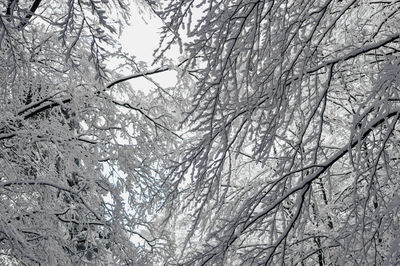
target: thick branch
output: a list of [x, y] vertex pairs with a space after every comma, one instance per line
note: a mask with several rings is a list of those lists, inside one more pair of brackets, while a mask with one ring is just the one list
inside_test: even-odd
[[374, 50], [378, 49], [383, 46], [395, 40], [400, 38], [400, 34], [398, 33], [393, 35], [392, 35], [385, 39], [378, 42], [364, 45], [362, 47], [355, 49], [341, 57], [338, 57], [334, 59], [329, 60], [316, 66], [312, 68], [307, 69], [306, 72], [307, 74], [315, 72], [330, 65], [331, 65], [354, 58], [360, 55], [368, 52]]
[[269, 205], [269, 207], [251, 219], [244, 225], [240, 231], [240, 233], [231, 238], [228, 242], [230, 245], [237, 240], [242, 233], [250, 227], [256, 222], [260, 219], [268, 214], [286, 199], [291, 195], [309, 186], [312, 182], [318, 178], [324, 173], [335, 163], [345, 155], [361, 141], [365, 139], [374, 129], [383, 123], [383, 122], [392, 117], [397, 116], [397, 120], [400, 113], [400, 107], [387, 113], [386, 115], [379, 117], [373, 121], [366, 127], [364, 131], [360, 133], [361, 138], [355, 138], [347, 145], [343, 147], [328, 160], [325, 163], [317, 165], [318, 168], [317, 171], [307, 177], [299, 184], [288, 191], [273, 203]]
[[27, 25], [28, 22], [35, 12], [39, 6], [42, 0], [35, 0], [30, 9], [28, 13], [25, 17], [21, 22], [18, 27], [21, 28], [22, 28]]

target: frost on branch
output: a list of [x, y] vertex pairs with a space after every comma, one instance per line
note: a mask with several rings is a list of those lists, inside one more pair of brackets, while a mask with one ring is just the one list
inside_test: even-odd
[[179, 237], [179, 262], [188, 265], [218, 264], [235, 265], [320, 264], [392, 264], [399, 261], [398, 244], [399, 203], [397, 194], [399, 169], [399, 42], [400, 4], [396, 1], [287, 1], [192, 1], [176, 0], [167, 4], [160, 13], [166, 24], [161, 52], [179, 39], [189, 38], [183, 47], [188, 55], [187, 70], [196, 79], [196, 87], [190, 88], [192, 107], [185, 120], [185, 126], [191, 128], [192, 144], [184, 147], [186, 151], [175, 165], [170, 197], [175, 197], [176, 219], [186, 221]]
[[[143, 265], [149, 263], [152, 253], [154, 261], [160, 260], [159, 251], [168, 252], [168, 248], [160, 247], [159, 242], [164, 242], [168, 235], [148, 222], [147, 217], [157, 206], [151, 199], [162, 196], [160, 185], [165, 162], [169, 156], [163, 156], [174, 144], [175, 137], [167, 128], [174, 125], [163, 111], [163, 104], [151, 97], [142, 100], [149, 105], [142, 109], [130, 108], [141, 102], [129, 86], [122, 84], [111, 87], [106, 87], [115, 77], [105, 68], [105, 62], [111, 55], [110, 46], [117, 46], [115, 30], [124, 23], [129, 11], [126, 1], [23, 1], [5, 0], [0, 2], [0, 218], [0, 264], [16, 263], [30, 265], [81, 265], [89, 263], [95, 265], [114, 264]], [[123, 91], [125, 98], [123, 103], [117, 98]]]

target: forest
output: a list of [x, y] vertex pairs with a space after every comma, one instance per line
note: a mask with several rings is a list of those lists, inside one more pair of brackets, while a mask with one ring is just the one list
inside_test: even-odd
[[[0, 0], [0, 265], [321, 265], [399, 265], [400, 260], [400, 0], [350, 0], [32, 0]], [[159, 45], [153, 54], [153, 62], [147, 64], [124, 52], [118, 37], [130, 22], [133, 8], [148, 12], [162, 23]], [[176, 73], [177, 83], [171, 87], [152, 79], [167, 70]], [[137, 90], [130, 81], [144, 78], [155, 85], [146, 93]], [[178, 61], [167, 57], [172, 49], [179, 50]], [[113, 60], [120, 62], [115, 67], [108, 63]]]

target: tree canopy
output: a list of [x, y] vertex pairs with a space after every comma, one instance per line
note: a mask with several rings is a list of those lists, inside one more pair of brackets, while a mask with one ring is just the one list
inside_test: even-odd
[[125, 24], [129, 16], [129, 5], [123, 1], [37, 1], [1, 1], [2, 11], [0, 23], [0, 170], [0, 238], [0, 264], [13, 263], [52, 265], [71, 265], [88, 263], [147, 264], [154, 259], [145, 248], [137, 247], [130, 241], [133, 236], [141, 238], [155, 249], [152, 235], [144, 236], [138, 231], [139, 227], [148, 228], [156, 235], [163, 239], [163, 231], [153, 227], [144, 219], [156, 204], [155, 194], [161, 194], [160, 185], [168, 155], [164, 152], [174, 145], [175, 137], [162, 125], [175, 122], [164, 113], [161, 102], [155, 97], [138, 95], [125, 84], [119, 84], [119, 77], [105, 66], [107, 60], [116, 56], [124, 57], [117, 50], [117, 28]]
[[[139, 64], [118, 49], [118, 30], [129, 22], [129, 1], [115, 0], [25, 1], [3, 0], [0, 22], [0, 263], [30, 264], [205, 265], [315, 265], [392, 265], [400, 263], [400, 178], [400, 128], [400, 1], [320, 0], [306, 1], [284, 0], [198, 0], [145, 1], [141, 3], [164, 22], [159, 48], [154, 52], [155, 68]], [[159, 84], [147, 96], [138, 92], [125, 81], [141, 77], [148, 78], [171, 69], [176, 70], [179, 81], [172, 89]], [[134, 73], [124, 77], [106, 66], [108, 60], [119, 57]], [[181, 48], [180, 61], [174, 66], [165, 54], [176, 45]]]

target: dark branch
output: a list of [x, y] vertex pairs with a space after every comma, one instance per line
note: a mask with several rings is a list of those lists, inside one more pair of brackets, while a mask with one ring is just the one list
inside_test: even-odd
[[21, 22], [18, 27], [20, 29], [27, 25], [27, 24], [39, 6], [42, 0], [35, 0], [30, 9], [28, 13], [25, 17]]

